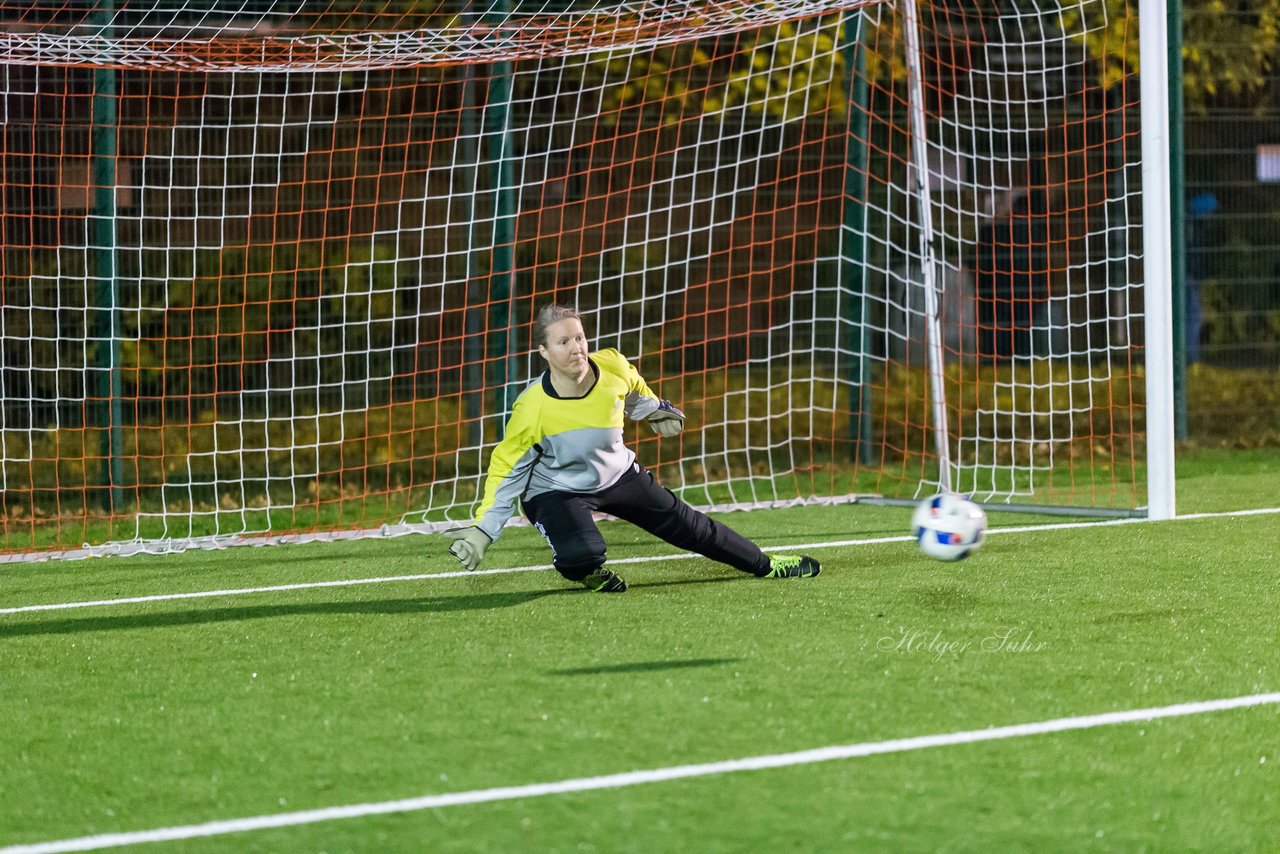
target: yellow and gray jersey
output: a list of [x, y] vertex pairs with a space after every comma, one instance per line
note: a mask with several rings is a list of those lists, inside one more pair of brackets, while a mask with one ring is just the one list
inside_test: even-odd
[[483, 496], [475, 514], [475, 524], [495, 541], [514, 512], [516, 500], [554, 491], [592, 494], [613, 485], [635, 461], [635, 455], [623, 442], [624, 419], [643, 420], [659, 408], [660, 401], [636, 370], [616, 349], [598, 351], [589, 357], [597, 381], [581, 398], [561, 398], [553, 389], [548, 371], [525, 389], [516, 401], [503, 438], [491, 455]]

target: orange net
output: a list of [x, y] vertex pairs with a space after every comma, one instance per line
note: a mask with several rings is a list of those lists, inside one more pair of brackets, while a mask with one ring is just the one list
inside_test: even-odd
[[[181, 4], [70, 4], [22, 12], [0, 37], [3, 189], [0, 285], [3, 487], [0, 552], [13, 557], [102, 553], [428, 530], [467, 517], [513, 399], [541, 367], [528, 338], [535, 308], [554, 300], [578, 306], [598, 347], [618, 346], [691, 420], [679, 442], [632, 434], [643, 460], [690, 502], [717, 507], [754, 507], [875, 495], [906, 500], [936, 487], [944, 467], [956, 488], [989, 501], [1131, 510], [1139, 500], [1141, 289], [1133, 258], [1141, 205], [1128, 23], [1091, 18], [1092, 3], [1075, 4], [1076, 16], [995, 0], [920, 5], [920, 104], [912, 99], [902, 19], [877, 3], [680, 3], [520, 12], [421, 3], [246, 5], [233, 15], [194, 0]], [[921, 292], [932, 279], [944, 360], [940, 387], [925, 356], [932, 322]], [[949, 428], [940, 446], [932, 402], [941, 387]], [[914, 155], [913, 109], [926, 134], [925, 162]], [[927, 214], [935, 240], [920, 239]]]

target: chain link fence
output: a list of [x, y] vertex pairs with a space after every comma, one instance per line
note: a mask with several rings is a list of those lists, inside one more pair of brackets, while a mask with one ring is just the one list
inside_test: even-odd
[[[1192, 444], [1245, 446], [1280, 443], [1280, 72], [1276, 37], [1268, 31], [1270, 0], [1249, 0], [1223, 12], [1197, 2], [1184, 2], [1184, 57], [1189, 55], [1185, 125], [1185, 173], [1187, 285], [1187, 438]], [[1197, 57], [1238, 55], [1239, 70], [1223, 60], [1212, 78], [1199, 79]]]

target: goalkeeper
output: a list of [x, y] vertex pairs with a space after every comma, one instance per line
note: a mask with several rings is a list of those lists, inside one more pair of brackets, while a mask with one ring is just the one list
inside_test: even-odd
[[625, 520], [679, 548], [692, 551], [761, 578], [817, 576], [820, 564], [807, 556], [766, 556], [755, 543], [686, 504], [660, 485], [623, 443], [624, 418], [646, 422], [662, 437], [676, 436], [684, 426], [684, 414], [669, 402], [658, 398], [631, 364], [615, 349], [590, 354], [581, 318], [574, 309], [551, 304], [540, 311], [534, 325], [534, 339], [548, 367], [517, 399], [502, 440], [492, 453], [483, 494], [472, 526], [448, 531], [451, 553], [468, 569], [475, 570], [512, 515], [518, 498], [527, 517], [551, 546], [555, 569], [565, 578], [600, 592], [625, 592], [625, 580], [605, 568], [606, 544], [591, 514], [597, 510]]

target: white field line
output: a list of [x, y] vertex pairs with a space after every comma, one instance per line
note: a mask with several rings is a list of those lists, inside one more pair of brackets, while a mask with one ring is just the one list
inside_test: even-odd
[[463, 805], [621, 788], [638, 785], [758, 770], [787, 767], [939, 747], [978, 743], [1267, 705], [1280, 704], [1280, 692], [1275, 692], [1150, 708], [1127, 710], [982, 729], [825, 747], [789, 753], [761, 755], [707, 763], [674, 766], [584, 778], [429, 795], [405, 799], [272, 814], [139, 831], [111, 833], [0, 848], [0, 854], [56, 854], [136, 844], [189, 839]]
[[[453, 571], [380, 577], [201, 591], [95, 600], [5, 607], [0, 608], [1, 615], [171, 601], [248, 595], [299, 590], [345, 587], [377, 584], [549, 570], [551, 565], [531, 565], [525, 566], [472, 571]], [[1188, 514], [1161, 523], [1141, 518], [1128, 518], [1097, 521], [1049, 524], [989, 529], [987, 534], [1026, 533], [1135, 524], [1164, 524], [1192, 520], [1272, 514], [1280, 514], [1280, 507], [1217, 513]], [[767, 552], [808, 550], [913, 541], [915, 537], [900, 535], [891, 537], [869, 538], [766, 547]], [[699, 556], [691, 553], [675, 554], [610, 560], [610, 565], [634, 564], [689, 559]]]

